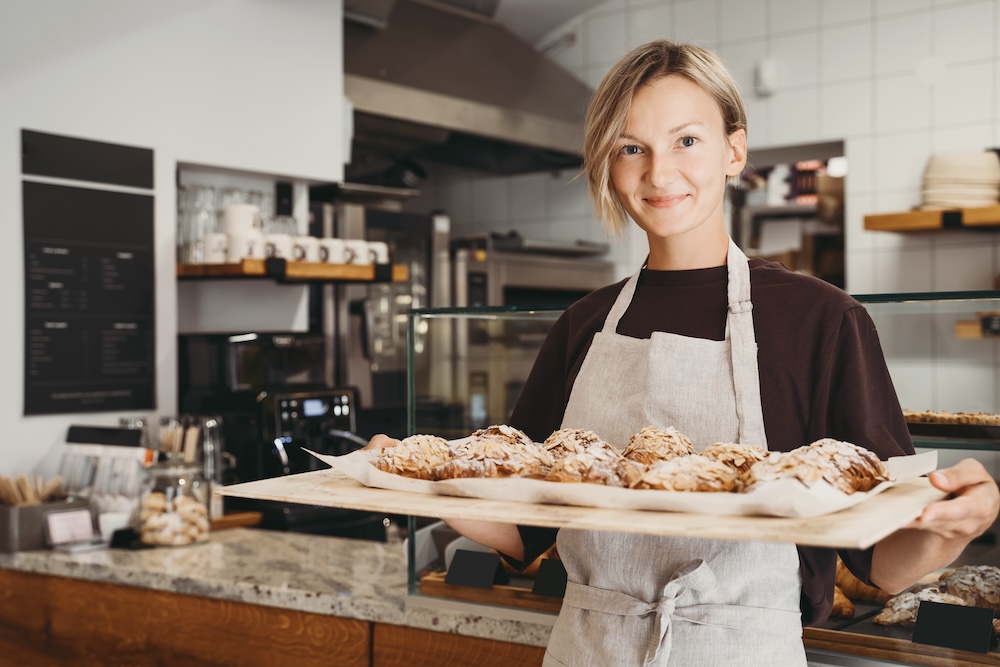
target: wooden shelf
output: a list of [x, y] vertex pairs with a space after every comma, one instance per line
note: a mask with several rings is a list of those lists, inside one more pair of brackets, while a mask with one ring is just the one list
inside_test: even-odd
[[1000, 228], [1000, 203], [996, 206], [939, 210], [916, 210], [898, 213], [868, 215], [864, 217], [864, 228], [873, 231], [926, 231], [943, 229], [990, 228]]
[[551, 597], [534, 594], [530, 589], [509, 585], [495, 585], [489, 589], [482, 589], [445, 583], [446, 572], [432, 572], [420, 579], [420, 595], [445, 598], [481, 604], [505, 606], [549, 613], [558, 614], [562, 604], [562, 598]]
[[408, 280], [408, 265], [357, 265], [295, 262], [291, 262], [281, 259], [271, 258], [269, 259], [244, 259], [240, 263], [224, 264], [178, 264], [177, 269], [178, 279], [247, 278], [265, 278], [288, 282], [343, 281], [350, 282], [404, 282]]

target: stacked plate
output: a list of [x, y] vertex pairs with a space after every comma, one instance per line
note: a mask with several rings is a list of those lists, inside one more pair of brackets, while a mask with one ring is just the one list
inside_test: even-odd
[[926, 209], [943, 208], [964, 208], [996, 205], [1000, 199], [1000, 160], [995, 152], [987, 151], [980, 153], [949, 153], [932, 155], [928, 161], [923, 176], [922, 207]]

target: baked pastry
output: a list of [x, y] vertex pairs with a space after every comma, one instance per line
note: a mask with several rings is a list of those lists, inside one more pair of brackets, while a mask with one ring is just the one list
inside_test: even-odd
[[943, 592], [935, 586], [929, 586], [915, 591], [906, 591], [890, 599], [882, 610], [873, 618], [874, 622], [883, 625], [897, 625], [909, 628], [914, 627], [921, 600], [961, 606], [968, 606], [962, 598]]
[[823, 479], [835, 488], [847, 494], [869, 491], [879, 483], [891, 479], [878, 457], [869, 450], [847, 442], [826, 438], [788, 452], [771, 452], [766, 459], [753, 464], [746, 476], [748, 485], [784, 478], [795, 478], [809, 487]]
[[[552, 467], [553, 459], [546, 451], [529, 440], [525, 442], [516, 436], [506, 437], [495, 437], [490, 434], [483, 437], [475, 438], [454, 448], [453, 456], [433, 470], [434, 480], [475, 477], [502, 477], [521, 476], [528, 477], [544, 475]], [[519, 433], [523, 436], [521, 432], [509, 427], [503, 427]]]
[[372, 462], [379, 470], [418, 479], [434, 479], [433, 470], [442, 463], [452, 458], [453, 453], [447, 441], [437, 436], [419, 434], [405, 438], [397, 446], [384, 448]]
[[864, 583], [852, 573], [838, 556], [837, 560], [835, 585], [851, 600], [875, 602], [885, 604], [892, 596], [888, 593], [878, 588]]
[[542, 447], [556, 459], [571, 453], [581, 453], [592, 447], [602, 448], [614, 451], [612, 447], [596, 434], [591, 431], [582, 429], [567, 429], [556, 430], [542, 443]]
[[853, 603], [844, 593], [839, 586], [834, 585], [834, 596], [831, 614], [831, 617], [848, 619], [854, 617], [855, 611]]
[[742, 474], [747, 472], [754, 463], [767, 457], [769, 452], [765, 449], [754, 445], [735, 443], [715, 443], [702, 451], [701, 455], [732, 467]]
[[904, 420], [910, 423], [964, 424], [987, 425], [1000, 425], [1000, 415], [986, 412], [952, 412], [940, 410], [934, 410], [916, 411], [903, 409]]
[[612, 450], [599, 447], [593, 447], [583, 452], [568, 454], [554, 462], [545, 479], [549, 481], [564, 482], [586, 482], [618, 487], [630, 487], [637, 483], [644, 469], [641, 464], [624, 458]]
[[[553, 559], [558, 560], [559, 556], [556, 545], [554, 544], [526, 566], [523, 570], [519, 570], [511, 565], [506, 559], [502, 558], [500, 561], [502, 566], [507, 573], [515, 576], [530, 577], [537, 577], [540, 567], [542, 561], [546, 559]], [[493, 553], [500, 553], [495, 551]]]
[[502, 444], [515, 445], [534, 445], [534, 442], [522, 431], [508, 425], [503, 424], [501, 425], [492, 425], [483, 429], [478, 430], [471, 435], [472, 440], [457, 448], [460, 452], [461, 447], [477, 441], [495, 441]]
[[995, 611], [1000, 611], [1000, 567], [987, 565], [967, 565], [943, 572], [939, 579], [938, 584], [941, 590], [961, 598], [970, 606], [991, 608]]
[[739, 490], [741, 483], [739, 473], [732, 467], [697, 454], [682, 456], [658, 463], [647, 469], [638, 482], [635, 488], [677, 491], [726, 492]]
[[668, 427], [663, 429], [653, 426], [646, 426], [632, 437], [622, 453], [624, 457], [646, 465], [650, 465], [680, 456], [694, 454], [694, 449], [689, 439], [683, 434], [673, 427]]

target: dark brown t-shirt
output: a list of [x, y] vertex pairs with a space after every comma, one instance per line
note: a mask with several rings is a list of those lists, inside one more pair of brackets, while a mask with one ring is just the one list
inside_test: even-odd
[[[820, 280], [788, 271], [784, 266], [757, 259], [750, 262], [752, 311], [757, 344], [762, 409], [769, 450], [788, 451], [827, 436], [869, 448], [883, 459], [914, 452], [874, 326], [865, 308], [839, 289]], [[575, 380], [595, 333], [600, 330], [625, 281], [598, 290], [569, 307], [551, 328], [509, 421], [539, 442], [559, 427]], [[634, 338], [649, 338], [653, 330], [712, 340], [724, 340], [727, 305], [727, 267], [682, 271], [642, 271], [630, 306], [619, 322], [617, 333]], [[828, 618], [832, 605], [836, 553], [829, 549], [799, 547], [803, 625], [811, 625]], [[525, 557], [528, 563], [554, 543], [555, 529], [518, 527], [525, 545]], [[863, 581], [868, 581], [872, 551], [839, 551], [849, 568]]]

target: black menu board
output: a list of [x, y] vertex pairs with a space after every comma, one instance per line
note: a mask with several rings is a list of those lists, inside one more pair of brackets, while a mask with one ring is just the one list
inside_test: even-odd
[[25, 259], [25, 394], [24, 411], [26, 415], [94, 411], [119, 411], [155, 408], [155, 299], [153, 242], [154, 198], [150, 195], [23, 181], [23, 207]]

